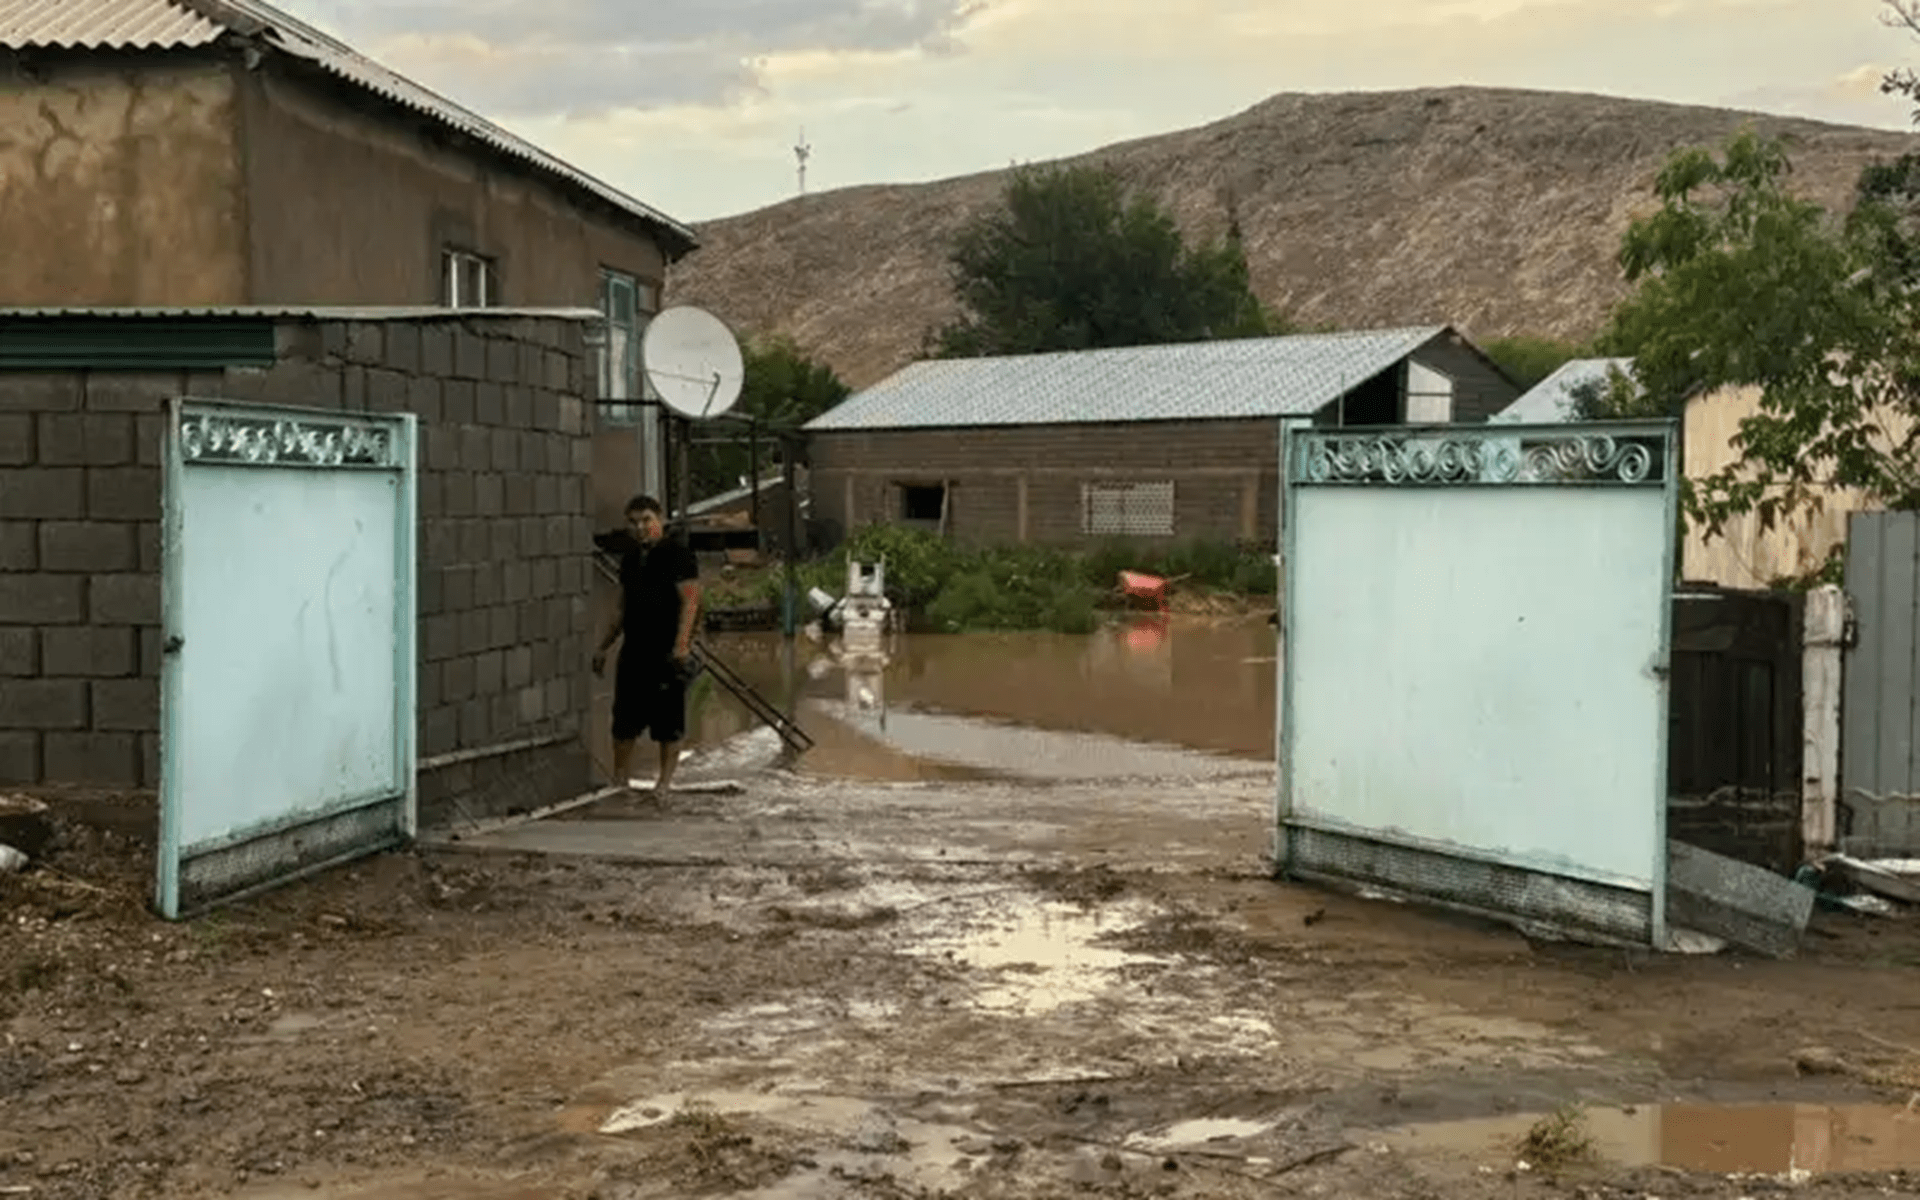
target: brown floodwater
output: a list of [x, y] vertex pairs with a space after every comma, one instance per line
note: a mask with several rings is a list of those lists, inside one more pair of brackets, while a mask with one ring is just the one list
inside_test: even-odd
[[[800, 764], [812, 773], [905, 779], [977, 777], [994, 773], [975, 748], [968, 766], [940, 762], [938, 722], [920, 719], [912, 750], [903, 750], [885, 735], [882, 710], [903, 727], [919, 715], [935, 714], [1058, 734], [1084, 734], [1272, 762], [1275, 742], [1276, 632], [1262, 617], [1229, 620], [1148, 618], [1113, 624], [1084, 637], [1045, 633], [897, 635], [878, 679], [849, 675], [825, 645], [756, 633], [709, 638], [712, 648], [781, 710], [793, 713], [818, 744]], [[711, 746], [758, 724], [740, 704], [710, 685], [691, 718], [690, 741]]]
[[[1663, 1166], [1702, 1173], [1779, 1175], [1891, 1171], [1920, 1167], [1920, 1114], [1897, 1106], [1782, 1104], [1728, 1106], [1678, 1103], [1588, 1110], [1582, 1120], [1595, 1159], [1627, 1166]], [[1519, 1145], [1541, 1114], [1417, 1125], [1396, 1132], [1388, 1140], [1400, 1149], [1450, 1152], [1502, 1166], [1524, 1158]]]

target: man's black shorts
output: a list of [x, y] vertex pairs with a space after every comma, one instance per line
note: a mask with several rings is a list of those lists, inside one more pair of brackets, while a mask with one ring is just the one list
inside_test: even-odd
[[624, 646], [617, 668], [612, 716], [612, 736], [617, 741], [633, 740], [647, 733], [657, 743], [681, 742], [686, 732], [686, 682], [669, 657], [626, 653]]

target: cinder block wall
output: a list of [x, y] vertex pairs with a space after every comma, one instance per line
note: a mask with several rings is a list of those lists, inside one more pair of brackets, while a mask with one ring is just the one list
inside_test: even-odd
[[587, 620], [592, 371], [579, 324], [561, 319], [445, 317], [377, 321], [284, 321], [276, 331], [280, 361], [271, 368], [213, 372], [0, 374], [0, 783], [67, 783], [150, 788], [158, 783], [159, 533], [163, 405], [176, 394], [352, 411], [417, 413], [421, 420], [419, 729], [423, 823], [496, 813], [580, 794], [588, 784], [587, 756], [579, 735], [590, 700]]
[[1090, 540], [1082, 534], [1082, 484], [1174, 482], [1175, 504], [1173, 541], [1249, 541], [1263, 545], [1277, 540], [1279, 422], [1262, 419], [965, 429], [818, 433], [810, 441], [813, 513], [847, 532], [867, 524], [901, 518], [899, 485], [950, 484], [949, 532], [956, 540], [973, 544], [1081, 544]]

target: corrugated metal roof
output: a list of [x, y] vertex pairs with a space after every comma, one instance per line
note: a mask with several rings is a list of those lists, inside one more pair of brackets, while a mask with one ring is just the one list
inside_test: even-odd
[[0, 48], [138, 49], [195, 47], [211, 43], [225, 32], [224, 27], [177, 0], [0, 0]]
[[959, 360], [916, 362], [808, 423], [807, 431], [993, 426], [1268, 417], [1311, 414], [1449, 330], [1437, 326]]
[[62, 319], [85, 318], [120, 319], [283, 318], [343, 321], [490, 319], [534, 318], [597, 321], [605, 318], [599, 310], [578, 307], [524, 308], [499, 307], [458, 309], [430, 306], [263, 306], [172, 307], [102, 307], [64, 306], [56, 307], [0, 307], [0, 322], [12, 319]]
[[[460, 105], [375, 62], [337, 40], [260, 0], [0, 0], [0, 48], [44, 47], [169, 49], [205, 45], [226, 33], [258, 37], [272, 47], [470, 136], [499, 152], [561, 178], [654, 226], [682, 254], [699, 245], [691, 229], [647, 204], [574, 167]], [[218, 17], [214, 20], [189, 6], [189, 2]]]
[[[752, 497], [755, 490], [751, 483], [745, 483], [735, 488], [687, 505], [687, 516], [698, 516], [724, 508], [729, 505]], [[784, 485], [784, 473], [776, 472], [762, 477], [758, 489], [762, 494]]]
[[1573, 390], [1592, 383], [1605, 384], [1612, 369], [1617, 368], [1632, 377], [1633, 358], [1572, 359], [1491, 419], [1498, 423], [1545, 424], [1565, 423], [1574, 419], [1572, 411]]

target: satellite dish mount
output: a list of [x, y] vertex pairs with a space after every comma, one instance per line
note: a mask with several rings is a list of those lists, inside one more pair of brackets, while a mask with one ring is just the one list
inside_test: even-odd
[[[703, 309], [679, 305], [657, 314], [645, 329], [641, 349], [642, 367], [647, 381], [663, 406], [686, 425], [723, 416], [737, 404], [744, 382], [744, 362], [739, 343], [724, 323]], [[689, 501], [685, 452], [689, 439], [684, 433], [674, 438], [681, 462], [662, 475], [677, 482], [677, 514], [684, 514]]]

